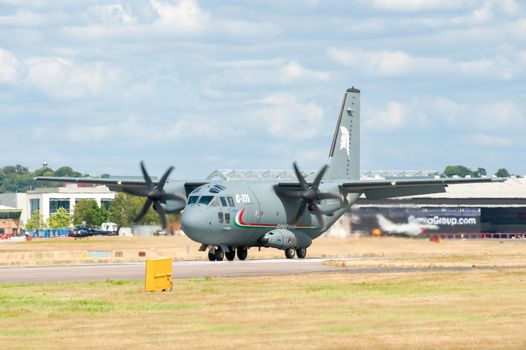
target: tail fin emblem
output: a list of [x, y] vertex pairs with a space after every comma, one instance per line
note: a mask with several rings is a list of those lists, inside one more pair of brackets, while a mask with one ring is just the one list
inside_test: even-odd
[[342, 126], [340, 126], [340, 131], [341, 135], [340, 142], [340, 150], [345, 149], [347, 153], [348, 156], [350, 156], [349, 144], [350, 142], [349, 132], [348, 129]]

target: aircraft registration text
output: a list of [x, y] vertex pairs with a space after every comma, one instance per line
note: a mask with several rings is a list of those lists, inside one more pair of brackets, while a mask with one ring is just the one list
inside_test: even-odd
[[236, 194], [235, 198], [237, 203], [250, 203], [250, 198], [248, 194]]

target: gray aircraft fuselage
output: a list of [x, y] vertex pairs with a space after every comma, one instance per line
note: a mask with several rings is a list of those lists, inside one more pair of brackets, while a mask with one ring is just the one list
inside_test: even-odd
[[[297, 211], [298, 205], [297, 201], [285, 198], [281, 198], [274, 192], [274, 182], [239, 181], [233, 182], [220, 181], [207, 184], [199, 187], [190, 193], [187, 204], [182, 214], [182, 229], [189, 238], [202, 244], [252, 247], [257, 246], [266, 246], [259, 240], [269, 231], [277, 229], [288, 230], [296, 233], [301, 232], [308, 237], [305, 248], [309, 246], [312, 240], [318, 237], [344, 213], [345, 209], [336, 212], [325, 221], [325, 226], [321, 227], [316, 218], [307, 211], [295, 225], [289, 224]], [[340, 202], [333, 200], [326, 200], [323, 204], [324, 209], [335, 209], [340, 206]], [[337, 185], [324, 187], [322, 183], [321, 189], [329, 191], [337, 192]]]

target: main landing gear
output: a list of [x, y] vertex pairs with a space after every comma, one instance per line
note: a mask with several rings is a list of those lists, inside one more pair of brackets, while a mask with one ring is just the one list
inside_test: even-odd
[[295, 249], [291, 248], [289, 248], [285, 250], [285, 255], [287, 259], [293, 259], [297, 254], [297, 257], [301, 259], [305, 258], [307, 253], [307, 249], [305, 248], [299, 248]]
[[230, 252], [224, 252], [220, 246], [215, 247], [211, 246], [208, 251], [208, 257], [210, 261], [222, 261], [225, 256], [228, 261], [233, 261], [235, 257], [237, 251], [237, 256], [239, 260], [246, 260], [248, 253], [248, 249], [245, 247], [240, 247], [236, 248], [232, 247], [229, 247]]

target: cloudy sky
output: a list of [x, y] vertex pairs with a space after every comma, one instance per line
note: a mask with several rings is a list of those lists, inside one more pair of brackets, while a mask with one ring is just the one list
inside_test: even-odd
[[202, 178], [217, 168], [289, 169], [293, 160], [298, 160], [303, 169], [317, 169], [325, 162], [344, 90], [353, 85], [362, 90], [361, 169], [442, 169], [449, 164], [462, 164], [474, 168], [481, 166], [493, 171], [502, 166], [517, 174], [526, 175], [526, 3], [512, 0], [362, 0], [346, 1], [324, 0], [266, 1], [160, 0], [141, 1], [0, 0], [0, 166], [19, 163], [35, 169], [46, 159], [53, 169], [65, 165], [90, 174], [137, 175], [139, 160], [144, 159], [151, 173], [160, 175], [170, 164], [176, 166], [175, 178]]

